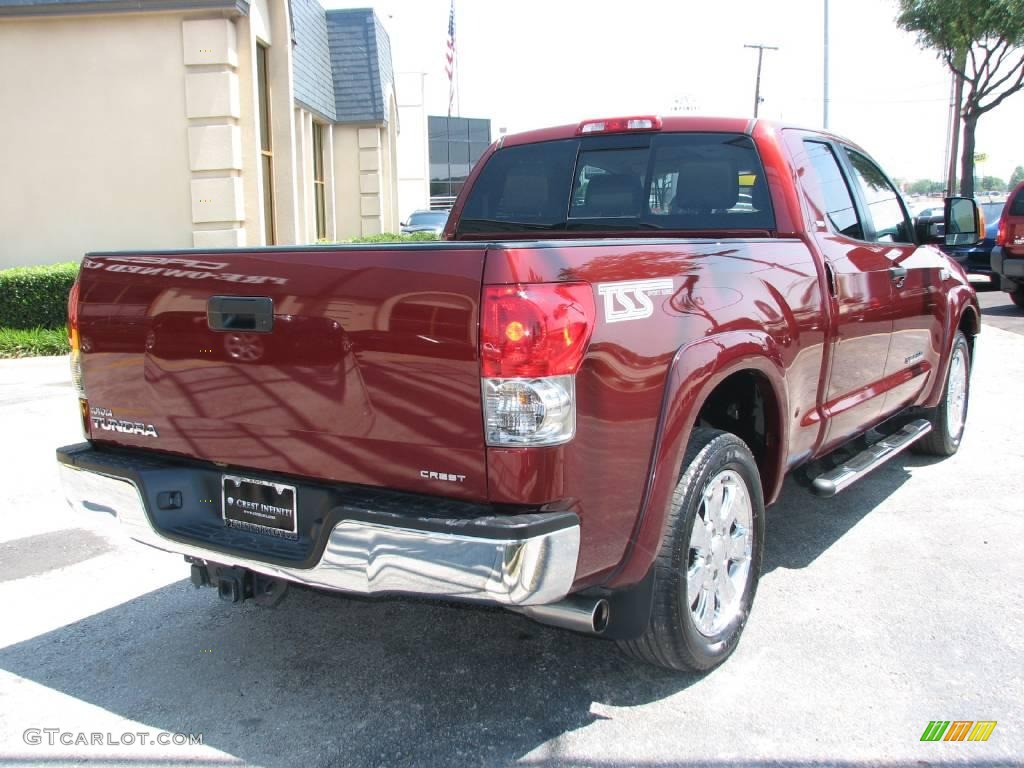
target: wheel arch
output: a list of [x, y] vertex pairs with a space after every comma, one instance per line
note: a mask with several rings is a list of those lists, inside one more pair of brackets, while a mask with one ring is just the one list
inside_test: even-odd
[[688, 343], [678, 350], [668, 372], [659, 423], [648, 469], [647, 484], [628, 547], [619, 565], [604, 582], [607, 586], [618, 587], [636, 583], [645, 577], [660, 547], [668, 505], [682, 469], [681, 465], [692, 430], [701, 423], [731, 432], [723, 420], [722, 402], [731, 402], [729, 394], [739, 394], [745, 404], [758, 403], [764, 425], [762, 435], [751, 448], [759, 467], [765, 501], [769, 503], [776, 497], [785, 474], [785, 447], [788, 443], [788, 393], [781, 353], [772, 337], [762, 332], [727, 332]]
[[981, 329], [981, 313], [975, 292], [968, 284], [951, 289], [947, 299], [947, 311], [943, 331], [943, 345], [936, 375], [933, 380], [929, 395], [923, 405], [932, 408], [936, 407], [942, 399], [947, 375], [952, 356], [952, 349], [957, 330], [963, 332], [967, 339], [972, 362], [975, 354], [975, 340]]

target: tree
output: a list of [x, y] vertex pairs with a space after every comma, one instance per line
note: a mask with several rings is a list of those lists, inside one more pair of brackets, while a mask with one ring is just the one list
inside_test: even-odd
[[997, 107], [1011, 95], [1024, 89], [1024, 0], [900, 0], [900, 11], [896, 24], [903, 29], [917, 34], [918, 42], [922, 47], [934, 49], [953, 74], [963, 91], [960, 107], [960, 117], [963, 123], [963, 144], [961, 158], [960, 195], [967, 197], [974, 196], [974, 162], [976, 129], [980, 117]]
[[1018, 184], [1024, 180], [1024, 166], [1017, 165], [1010, 177], [1008, 188], [1009, 192]]
[[998, 177], [990, 176], [985, 176], [977, 178], [977, 184], [979, 191], [984, 192], [994, 191], [997, 192], [1003, 192], [1006, 188], [1006, 184], [1004, 180]]
[[920, 179], [906, 185], [905, 189], [909, 194], [918, 195], [932, 195], [941, 194], [944, 190], [944, 186], [942, 182], [926, 179]]

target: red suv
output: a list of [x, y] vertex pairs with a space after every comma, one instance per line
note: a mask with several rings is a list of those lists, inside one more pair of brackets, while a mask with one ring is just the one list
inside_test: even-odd
[[1009, 292], [1014, 303], [1020, 308], [1024, 309], [1024, 181], [1014, 188], [1008, 197], [1000, 219], [995, 245], [992, 252], [991, 261], [993, 274], [1000, 275], [1002, 290]]

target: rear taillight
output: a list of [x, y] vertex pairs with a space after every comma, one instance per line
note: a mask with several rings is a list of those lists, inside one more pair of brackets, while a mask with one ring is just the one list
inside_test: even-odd
[[1005, 211], [1000, 219], [995, 240], [995, 245], [1003, 247], [1007, 246], [1008, 236], [1007, 217]]
[[79, 322], [79, 302], [80, 284], [76, 281], [72, 287], [68, 299], [68, 326], [70, 350], [70, 357], [71, 379], [80, 399], [84, 401], [86, 397], [85, 387], [82, 369], [81, 352], [81, 342]]
[[575, 375], [583, 359], [595, 321], [595, 306], [591, 285], [583, 283], [552, 283], [484, 286], [480, 330], [480, 349], [486, 440], [491, 446], [544, 446], [567, 442], [575, 434]]

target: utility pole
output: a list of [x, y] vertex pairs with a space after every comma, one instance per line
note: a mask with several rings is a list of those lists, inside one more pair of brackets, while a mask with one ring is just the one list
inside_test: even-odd
[[[950, 107], [950, 131], [951, 139], [949, 147], [949, 162], [946, 180], [946, 196], [953, 196], [957, 194], [957, 169], [959, 158], [959, 142], [961, 131], [961, 108], [963, 89], [963, 79], [953, 71], [952, 76], [952, 92]], [[965, 70], [967, 54], [966, 50], [956, 52], [956, 67], [961, 71]]]
[[758, 55], [756, 76], [754, 110], [754, 118], [758, 117], [759, 105], [761, 100], [760, 95], [760, 87], [762, 66], [763, 54], [765, 50], [778, 50], [778, 47], [764, 45], [762, 44], [745, 44], [744, 47], [758, 50]]
[[823, 47], [823, 129], [828, 130], [829, 126], [829, 103], [830, 99], [829, 92], [829, 0], [824, 0], [824, 24]]

